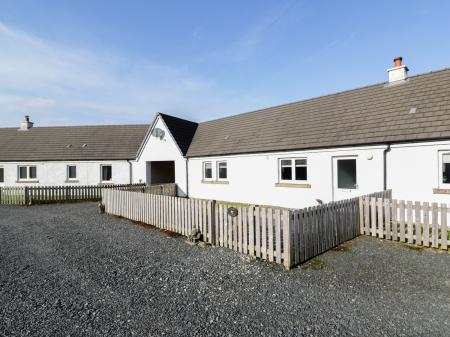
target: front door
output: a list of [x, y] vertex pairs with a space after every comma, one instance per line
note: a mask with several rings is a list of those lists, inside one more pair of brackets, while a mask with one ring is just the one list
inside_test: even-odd
[[340, 200], [356, 197], [358, 194], [357, 156], [347, 156], [345, 157], [333, 157], [333, 200]]

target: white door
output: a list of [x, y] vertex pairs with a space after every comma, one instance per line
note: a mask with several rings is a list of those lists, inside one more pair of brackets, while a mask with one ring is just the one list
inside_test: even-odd
[[357, 156], [346, 156], [344, 157], [333, 157], [333, 200], [340, 200], [355, 197], [359, 195], [358, 190], [358, 179]]

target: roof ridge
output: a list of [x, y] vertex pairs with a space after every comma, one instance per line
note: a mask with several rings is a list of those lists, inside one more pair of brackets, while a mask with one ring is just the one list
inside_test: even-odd
[[[41, 126], [37, 126], [30, 129], [31, 130], [35, 129], [54, 128], [72, 128], [93, 127], [123, 127], [140, 126], [144, 127], [145, 126], [150, 127], [150, 124], [146, 124], [142, 123], [143, 124], [100, 124], [80, 125], [67, 125]], [[20, 128], [18, 127], [1, 127], [0, 130], [7, 130], [5, 129], [17, 130]]]
[[[259, 112], [265, 111], [271, 109], [290, 106], [296, 104], [315, 100], [327, 97], [329, 97], [361, 90], [377, 86], [386, 85], [389, 81], [380, 82], [366, 85], [359, 87], [331, 93], [312, 97], [304, 99], [294, 101], [286, 103], [278, 104], [271, 106], [245, 112], [218, 118], [197, 123], [199, 124], [203, 124], [217, 121], [243, 115]], [[415, 78], [427, 75], [433, 74], [450, 70], [450, 67], [446, 67], [441, 69], [420, 73], [410, 76], [409, 75], [407, 79]]]

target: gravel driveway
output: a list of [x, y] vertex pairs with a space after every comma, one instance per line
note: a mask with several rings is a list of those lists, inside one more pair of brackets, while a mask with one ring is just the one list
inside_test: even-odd
[[287, 272], [281, 267], [250, 259], [227, 249], [190, 246], [180, 237], [172, 237], [158, 230], [145, 228], [124, 220], [98, 214], [94, 203], [24, 207], [0, 207], [0, 336], [249, 336], [450, 336], [450, 253], [427, 250], [415, 250], [396, 243], [361, 237], [321, 256], [305, 266]]

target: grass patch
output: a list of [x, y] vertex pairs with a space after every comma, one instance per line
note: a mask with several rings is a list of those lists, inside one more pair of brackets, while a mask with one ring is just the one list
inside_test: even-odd
[[326, 262], [323, 260], [319, 258], [313, 258], [301, 266], [302, 269], [306, 269], [319, 270], [324, 269], [326, 266]]

